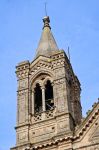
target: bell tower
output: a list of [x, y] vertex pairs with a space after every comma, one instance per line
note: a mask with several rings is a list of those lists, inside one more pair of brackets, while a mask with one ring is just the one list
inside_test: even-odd
[[36, 53], [35, 59], [31, 62], [27, 61], [22, 62], [17, 65], [16, 70], [18, 84], [17, 97], [17, 114], [16, 137], [16, 147], [12, 148], [12, 150], [17, 150], [36, 149], [39, 147], [52, 141], [57, 141], [58, 139], [65, 138], [72, 135], [76, 125], [80, 124], [82, 117], [82, 110], [80, 100], [80, 91], [81, 93], [80, 83], [77, 77], [74, 73], [70, 62], [64, 50], [60, 50], [58, 47], [51, 31], [50, 23], [50, 19], [47, 15], [43, 20], [44, 25], [40, 41], [37, 48]]

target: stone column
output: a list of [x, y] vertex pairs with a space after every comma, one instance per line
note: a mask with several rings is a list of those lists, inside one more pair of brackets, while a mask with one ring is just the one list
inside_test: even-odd
[[34, 90], [32, 90], [32, 102], [31, 100], [32, 104], [32, 113], [34, 116], [34, 108], [35, 110], [34, 105], [34, 100], [35, 102], [34, 95]]
[[45, 98], [45, 87], [42, 87], [42, 105], [43, 113], [46, 109]]

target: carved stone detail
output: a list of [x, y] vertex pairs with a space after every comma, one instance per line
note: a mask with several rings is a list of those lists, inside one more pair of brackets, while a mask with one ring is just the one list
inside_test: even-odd
[[[17, 123], [16, 130], [17, 138], [16, 147], [11, 149], [14, 150], [65, 150], [86, 150], [84, 149], [93, 150], [98, 150], [99, 144], [99, 124], [98, 126], [99, 118], [99, 102], [95, 104], [92, 111], [88, 115], [82, 122], [82, 110], [80, 100], [80, 93], [81, 89], [80, 87], [80, 83], [78, 79], [75, 75], [72, 68], [70, 61], [67, 56], [63, 50], [55, 50], [55, 52], [50, 55], [39, 56], [32, 62], [26, 61], [19, 63], [16, 68], [16, 72], [18, 84], [17, 97]], [[42, 20], [46, 22], [45, 23], [44, 30], [46, 27], [46, 33], [50, 34], [52, 32], [48, 32], [50, 28], [49, 25], [49, 20], [47, 16]], [[52, 36], [49, 42], [47, 38], [47, 42], [53, 43], [51, 40], [54, 40]], [[48, 84], [47, 80], [50, 80], [50, 83]], [[44, 39], [47, 37], [44, 35]], [[45, 40], [43, 40], [45, 46]], [[37, 87], [37, 83], [40, 85]], [[40, 43], [43, 41], [41, 39]], [[49, 45], [49, 43], [46, 44]]]

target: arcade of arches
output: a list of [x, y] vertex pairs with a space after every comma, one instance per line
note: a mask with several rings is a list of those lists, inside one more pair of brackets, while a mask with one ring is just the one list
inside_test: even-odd
[[46, 111], [50, 110], [54, 108], [54, 104], [53, 89], [53, 84], [51, 80], [49, 79], [47, 79], [46, 82], [42, 82], [39, 80], [35, 83], [33, 84], [36, 86], [32, 87], [32, 98], [31, 96], [32, 104], [32, 114], [40, 113]]

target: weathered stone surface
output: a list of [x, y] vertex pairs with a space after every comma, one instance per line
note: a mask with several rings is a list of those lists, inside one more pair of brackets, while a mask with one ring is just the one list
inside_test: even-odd
[[[30, 63], [28, 60], [18, 64], [16, 68], [17, 80], [18, 84], [17, 97], [17, 114], [16, 137], [16, 147], [12, 148], [12, 150], [41, 150], [39, 149], [46, 150], [99, 150], [99, 103], [96, 103], [92, 110], [88, 115], [84, 121], [82, 118], [82, 109], [80, 101], [80, 91], [81, 93], [80, 83], [78, 79], [75, 75], [73, 71], [72, 67], [68, 58], [63, 50], [56, 50], [57, 45], [56, 45], [55, 41], [50, 41], [50, 43], [43, 43], [45, 42], [49, 42], [49, 39], [45, 40], [45, 38], [43, 35], [43, 40], [41, 40], [38, 48], [38, 52], [37, 56], [39, 56], [35, 60]], [[48, 81], [50, 81], [50, 85], [53, 90], [53, 95], [52, 99], [47, 99], [50, 103], [46, 102], [46, 91], [47, 87], [46, 86]], [[39, 96], [40, 102], [36, 97], [39, 93], [36, 88], [38, 83], [39, 89], [42, 94]], [[42, 54], [46, 51], [47, 52], [49, 48], [51, 48], [50, 55], [44, 55], [40, 56]], [[50, 34], [52, 40], [53, 40], [52, 36], [49, 32], [50, 29], [47, 23], [47, 27], [43, 26], [48, 29], [45, 34]], [[35, 110], [39, 108], [35, 105], [40, 105], [40, 110]], [[45, 44], [44, 50], [45, 51], [41, 50]], [[52, 47], [48, 46], [52, 43], [53, 43]], [[50, 109], [46, 109], [50, 105]], [[54, 50], [54, 53], [51, 52]], [[47, 95], [48, 97], [48, 92]]]

